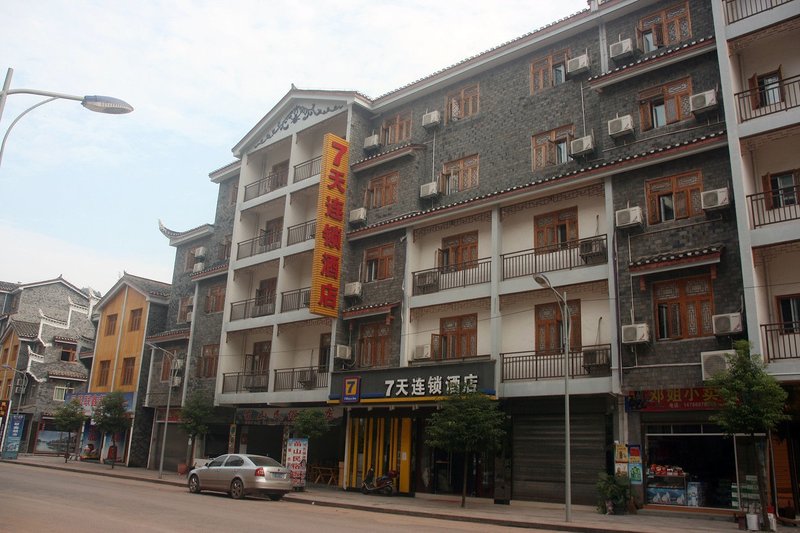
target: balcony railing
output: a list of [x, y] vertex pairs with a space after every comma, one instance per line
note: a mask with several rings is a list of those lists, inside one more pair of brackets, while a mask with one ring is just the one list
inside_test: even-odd
[[288, 168], [280, 172], [268, 174], [268, 176], [258, 181], [245, 186], [244, 201], [247, 201], [286, 186], [288, 181]]
[[230, 319], [231, 321], [270, 315], [275, 314], [275, 300], [274, 295], [267, 297], [263, 297], [240, 301], [231, 303], [231, 308]]
[[259, 392], [268, 392], [269, 373], [266, 371], [260, 371], [258, 372], [245, 372], [223, 373], [223, 382], [222, 393]]
[[[502, 381], [529, 380], [564, 378], [564, 351], [552, 350], [546, 351], [532, 351], [512, 352], [501, 354], [502, 362]], [[611, 345], [598, 345], [577, 347], [570, 349], [569, 360], [569, 377], [604, 376], [610, 375], [610, 363]]]
[[287, 246], [307, 241], [314, 238], [316, 229], [316, 220], [311, 220], [301, 224], [289, 227], [287, 237]]
[[308, 161], [295, 165], [293, 182], [295, 183], [312, 177], [313, 176], [320, 174], [321, 168], [321, 156], [320, 156]]
[[751, 213], [751, 217], [754, 227], [758, 227], [781, 222], [800, 219], [800, 187], [796, 186], [790, 186], [766, 192], [759, 193], [748, 196]]
[[279, 369], [275, 370], [274, 391], [299, 390], [309, 390], [323, 388], [327, 388], [328, 384], [328, 371], [322, 371], [319, 367], [298, 367], [300, 368]]
[[565, 242], [501, 255], [502, 261], [503, 279], [508, 279], [531, 275], [538, 272], [547, 272], [568, 269], [607, 262], [606, 243], [607, 239], [606, 235], [598, 236]]
[[727, 23], [730, 24], [776, 7], [783, 4], [787, 3], [792, 0], [725, 0], [725, 8]]
[[736, 94], [740, 123], [745, 121], [798, 107], [800, 103], [800, 75], [782, 79], [776, 83], [771, 83]]
[[263, 234], [258, 237], [238, 243], [237, 254], [237, 259], [242, 259], [277, 249], [281, 248], [281, 232], [277, 231], [271, 231]]
[[282, 293], [281, 306], [281, 312], [291, 311], [309, 307], [310, 297], [310, 287], [308, 287]]
[[489, 282], [491, 277], [491, 259], [487, 258], [419, 271], [413, 273], [413, 294], [417, 295], [434, 293], [444, 290], [469, 286]]
[[765, 341], [765, 355], [767, 360], [771, 361], [800, 358], [800, 322], [782, 322], [784, 323], [761, 324], [762, 336]]

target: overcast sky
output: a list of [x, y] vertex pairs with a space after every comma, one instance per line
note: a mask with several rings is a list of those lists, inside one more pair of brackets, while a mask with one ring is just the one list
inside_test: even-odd
[[[585, 8], [587, 0], [405, 1], [359, 0], [317, 1], [241, 0], [211, 1], [179, 0], [100, 1], [67, 0], [3, 0], [0, 4], [0, 77], [13, 67], [12, 89], [34, 89], [74, 95], [99, 94], [123, 98], [136, 108], [132, 114], [114, 116], [88, 112], [76, 102], [59, 99], [27, 114], [10, 133], [0, 169], [0, 281], [27, 283], [62, 276], [72, 283], [106, 292], [123, 272], [170, 282], [175, 250], [158, 230], [158, 219], [179, 232], [213, 220], [217, 189], [207, 174], [233, 161], [231, 149], [294, 85], [308, 89], [353, 89], [373, 98]], [[43, 98], [27, 95], [10, 95], [0, 123], [1, 136], [17, 115]]]

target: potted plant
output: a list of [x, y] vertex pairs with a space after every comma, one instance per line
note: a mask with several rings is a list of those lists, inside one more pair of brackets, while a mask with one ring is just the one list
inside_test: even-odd
[[598, 480], [596, 486], [598, 493], [598, 512], [605, 514], [623, 514], [626, 512], [629, 500], [631, 495], [630, 490], [630, 481], [628, 477], [624, 475], [610, 475], [602, 471], [598, 476]]

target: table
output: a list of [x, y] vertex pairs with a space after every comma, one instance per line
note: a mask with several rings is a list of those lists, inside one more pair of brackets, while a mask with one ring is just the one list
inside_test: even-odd
[[312, 466], [310, 470], [310, 477], [313, 483], [322, 483], [333, 486], [338, 485], [338, 468], [332, 467]]

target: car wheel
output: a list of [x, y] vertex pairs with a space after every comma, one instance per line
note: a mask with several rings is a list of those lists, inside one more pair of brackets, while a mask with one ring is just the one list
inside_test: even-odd
[[191, 475], [188, 482], [189, 491], [196, 494], [200, 493], [201, 489], [199, 479], [197, 475]]
[[245, 497], [244, 485], [240, 479], [234, 479], [231, 484], [230, 489], [230, 494], [233, 499], [241, 499]]
[[282, 499], [283, 495], [284, 494], [269, 494], [268, 496], [270, 500], [274, 501], [278, 501]]

